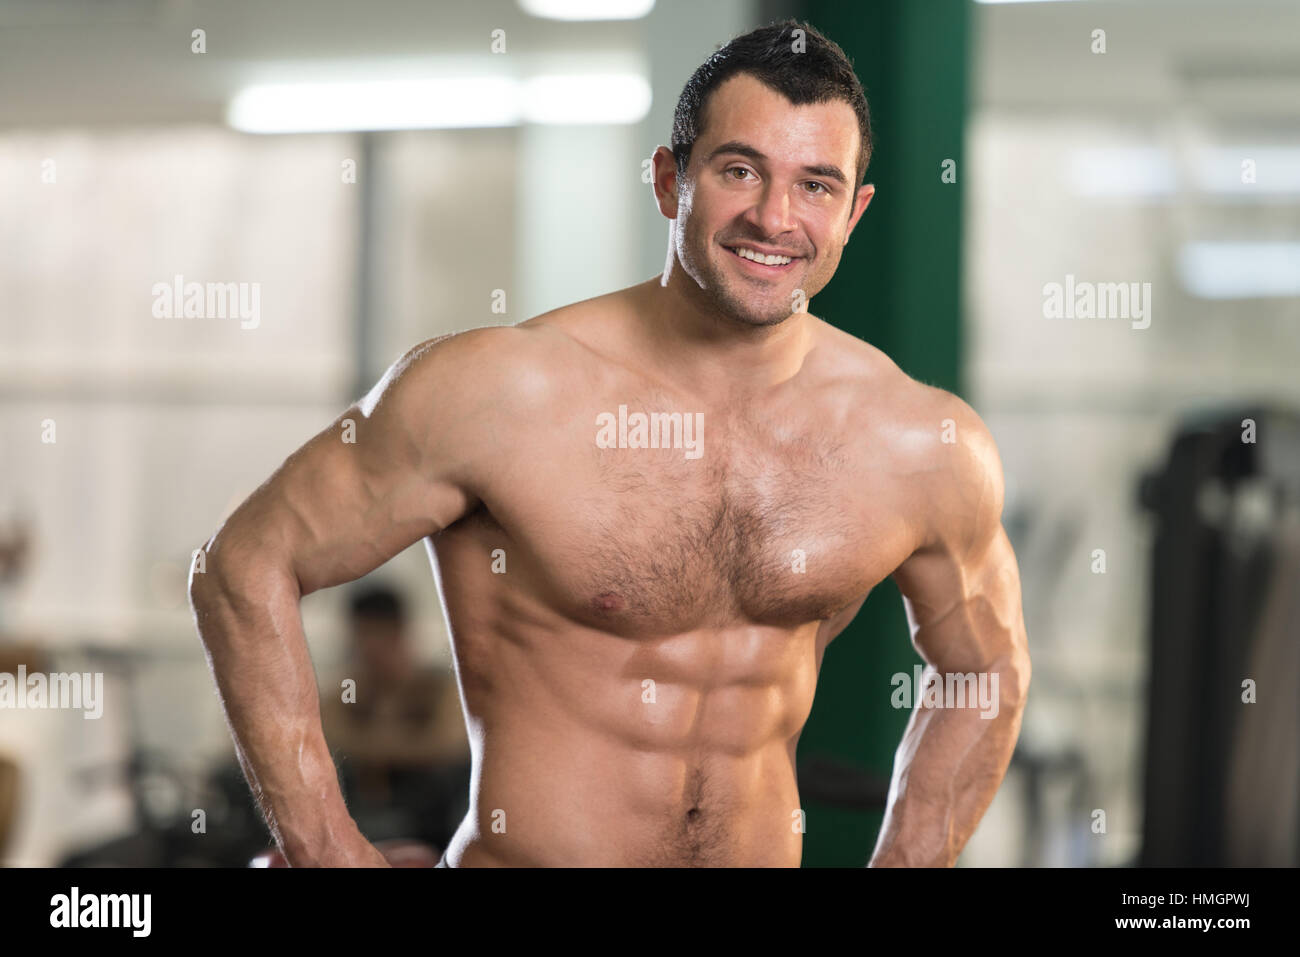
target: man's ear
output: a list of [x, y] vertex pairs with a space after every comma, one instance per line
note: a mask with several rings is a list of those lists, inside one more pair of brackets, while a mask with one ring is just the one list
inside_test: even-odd
[[856, 191], [854, 202], [844, 240], [846, 246], [852, 232], [874, 195], [875, 189], [874, 184], [865, 184]]
[[659, 211], [668, 219], [675, 219], [678, 211], [678, 178], [676, 158], [670, 149], [661, 145], [656, 150], [652, 157], [652, 183]]

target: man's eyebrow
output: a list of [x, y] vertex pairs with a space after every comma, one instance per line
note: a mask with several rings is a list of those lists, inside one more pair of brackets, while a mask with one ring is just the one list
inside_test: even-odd
[[821, 176], [836, 180], [842, 185], [848, 186], [847, 176], [836, 166], [832, 165], [817, 165], [815, 166], [804, 166], [803, 171], [811, 175]]
[[[706, 163], [711, 162], [719, 156], [725, 154], [737, 154], [756, 161], [767, 161], [767, 156], [752, 146], [740, 141], [729, 141], [712, 150], [706, 159]], [[846, 175], [835, 165], [807, 165], [802, 168], [804, 173], [811, 175], [820, 176], [835, 180], [841, 184], [847, 186], [848, 182]]]
[[711, 162], [720, 155], [730, 153], [741, 155], [757, 161], [765, 161], [768, 157], [753, 147], [740, 141], [727, 141], [712, 151], [707, 158], [705, 162]]

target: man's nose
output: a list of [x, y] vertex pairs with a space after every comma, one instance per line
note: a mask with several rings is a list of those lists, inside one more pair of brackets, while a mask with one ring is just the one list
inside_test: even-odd
[[749, 212], [749, 218], [754, 225], [762, 229], [764, 236], [772, 236], [792, 230], [794, 225], [790, 220], [790, 206], [788, 192], [783, 188], [768, 183], [764, 187], [760, 196]]

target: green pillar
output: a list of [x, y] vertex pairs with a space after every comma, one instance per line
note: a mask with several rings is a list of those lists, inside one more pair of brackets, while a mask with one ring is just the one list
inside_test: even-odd
[[[867, 91], [876, 145], [866, 178], [878, 190], [847, 246], [835, 279], [811, 304], [812, 312], [885, 351], [912, 378], [961, 394], [960, 266], [964, 120], [966, 113], [970, 0], [878, 0], [868, 3], [846, 3], [841, 0], [795, 0], [788, 13], [814, 26], [845, 49]], [[852, 625], [836, 639], [826, 654], [812, 713], [799, 744], [801, 781], [819, 759], [839, 761], [887, 781], [910, 712], [890, 707], [890, 675], [911, 672], [920, 659], [912, 647], [900, 593], [888, 578], [875, 589]], [[883, 815], [881, 811], [835, 807], [812, 799], [805, 790], [804, 866], [862, 866], [870, 857]], [[956, 162], [956, 184], [941, 180], [945, 158]]]

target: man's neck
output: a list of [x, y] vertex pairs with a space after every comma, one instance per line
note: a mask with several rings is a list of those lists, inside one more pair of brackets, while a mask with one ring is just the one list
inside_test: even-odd
[[639, 346], [646, 351], [646, 359], [658, 375], [700, 396], [721, 401], [734, 400], [777, 385], [797, 375], [812, 344], [813, 318], [805, 312], [794, 313], [779, 324], [759, 326], [703, 309], [675, 280], [666, 284], [658, 277], [631, 288]]

